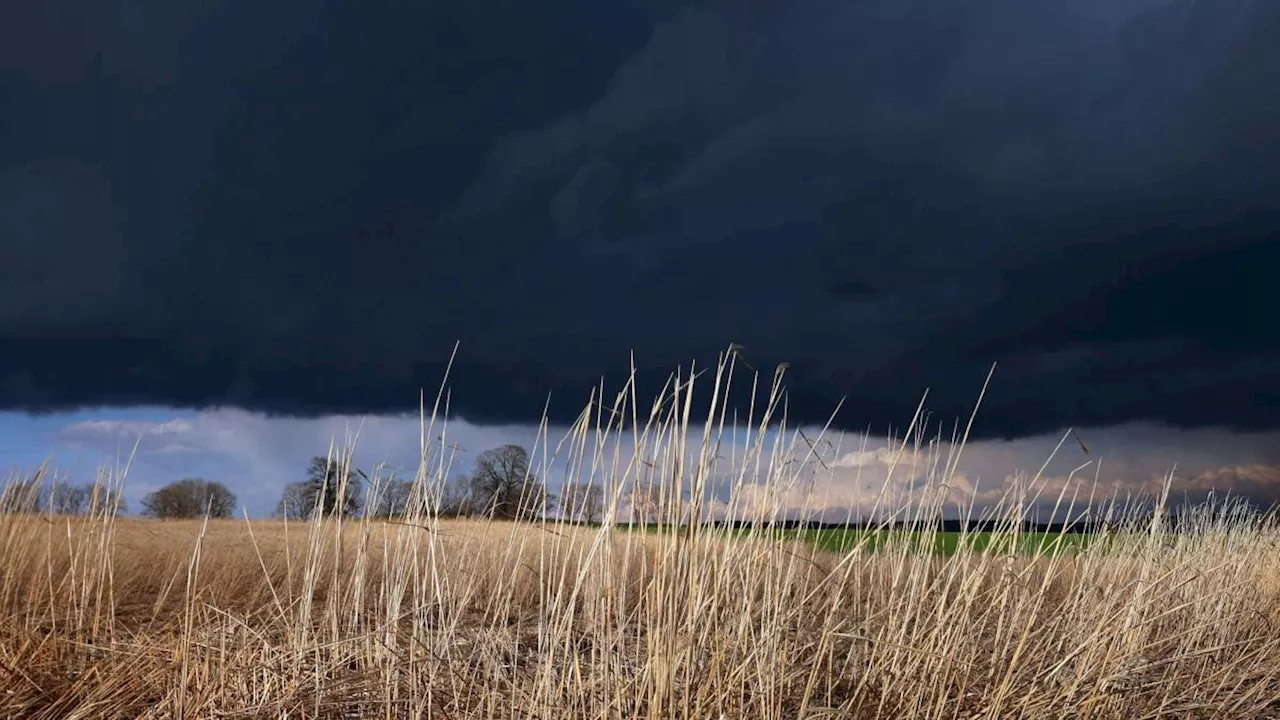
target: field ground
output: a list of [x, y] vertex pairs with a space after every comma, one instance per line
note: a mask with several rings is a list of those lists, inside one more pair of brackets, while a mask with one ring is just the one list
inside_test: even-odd
[[816, 533], [779, 540], [650, 534], [556, 525], [418, 520], [430, 529], [374, 522], [320, 523], [159, 521], [0, 516], [0, 718], [862, 718], [1280, 718], [1280, 532], [1245, 523], [1204, 527], [1200, 533], [1142, 539], [1103, 552], [1095, 545], [1035, 557], [975, 551], [935, 538], [944, 553], [877, 553], [876, 538]]

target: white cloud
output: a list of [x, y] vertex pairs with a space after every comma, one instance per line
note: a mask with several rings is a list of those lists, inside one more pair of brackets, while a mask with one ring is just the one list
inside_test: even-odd
[[1265, 504], [1280, 497], [1280, 452], [1273, 434], [1245, 434], [1216, 429], [1182, 430], [1144, 424], [1081, 431], [1091, 447], [1087, 454], [1073, 438], [1056, 433], [1010, 441], [975, 441], [960, 450], [946, 442], [914, 448], [881, 441], [846, 453], [837, 449], [789, 481], [747, 484], [736, 493], [729, 504], [740, 512], [775, 510], [784, 517], [804, 517], [832, 521], [896, 512], [925, 503], [940, 503], [949, 515], [961, 515], [971, 505], [976, 515], [1001, 503], [1015, 503], [1036, 509], [1045, 520], [1061, 499], [1057, 520], [1069, 510], [1080, 512], [1092, 501], [1097, 505], [1134, 496], [1158, 497], [1172, 472], [1171, 498], [1201, 501], [1211, 492], [1244, 497]]
[[93, 441], [103, 439], [118, 440], [122, 439], [129, 440], [146, 437], [176, 436], [192, 432], [194, 425], [190, 420], [183, 418], [177, 418], [164, 422], [131, 421], [125, 420], [89, 420], [77, 422], [66, 426], [59, 431], [59, 437], [66, 440]]

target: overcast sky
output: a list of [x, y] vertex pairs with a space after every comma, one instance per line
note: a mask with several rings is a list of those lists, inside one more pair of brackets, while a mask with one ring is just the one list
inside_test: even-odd
[[1179, 464], [1190, 487], [1233, 486], [1260, 498], [1279, 496], [1280, 344], [1271, 279], [1280, 260], [1280, 6], [1272, 0], [835, 0], [378, 2], [65, 0], [8, 4], [0, 13], [0, 409], [0, 460], [105, 452], [125, 430], [165, 439], [139, 468], [138, 487], [197, 472], [224, 478], [259, 512], [348, 418], [378, 417], [371, 455], [400, 453], [422, 390], [435, 391], [457, 342], [450, 408], [478, 444], [531, 436], [545, 409], [559, 428], [574, 420], [595, 385], [622, 382], [634, 352], [643, 392], [656, 391], [670, 370], [738, 343], [757, 368], [788, 362], [789, 412], [796, 422], [821, 423], [844, 397], [836, 427], [858, 432], [905, 425], [926, 388], [934, 418], [967, 418], [991, 364], [998, 366], [972, 433], [997, 460], [965, 470], [998, 483], [1015, 469], [1035, 471], [1064, 427], [1084, 428], [1135, 488]]

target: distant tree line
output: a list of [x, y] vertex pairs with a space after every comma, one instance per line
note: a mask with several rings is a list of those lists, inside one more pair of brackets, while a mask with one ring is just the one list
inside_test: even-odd
[[562, 497], [557, 498], [532, 471], [528, 451], [517, 445], [505, 445], [481, 453], [471, 474], [456, 475], [442, 486], [428, 490], [410, 480], [393, 477], [379, 478], [374, 482], [362, 471], [326, 457], [315, 457], [310, 461], [305, 479], [286, 486], [275, 509], [275, 516], [290, 519], [307, 519], [319, 514], [326, 517], [364, 515], [375, 518], [396, 519], [430, 514], [446, 517], [484, 517], [505, 520], [530, 520], [547, 516], [559, 507], [563, 516], [583, 522], [599, 522], [603, 513], [603, 492], [600, 487], [588, 484], [571, 484], [564, 487]]
[[47, 473], [43, 469], [36, 472], [29, 478], [10, 481], [0, 490], [0, 514], [23, 514], [46, 513], [61, 515], [80, 515], [104, 511], [125, 512], [126, 505], [120, 490], [99, 482], [84, 484], [71, 484], [60, 482], [55, 478], [46, 478]]
[[[373, 480], [345, 460], [317, 456], [310, 459], [303, 479], [286, 485], [274, 511], [275, 516], [290, 519], [366, 516], [374, 518], [393, 519], [427, 515], [450, 517], [478, 517], [505, 520], [532, 520], [558, 513], [560, 517], [575, 522], [598, 523], [604, 512], [604, 488], [592, 483], [566, 483], [558, 497], [549, 491], [543, 481], [532, 470], [529, 453], [522, 447], [509, 444], [482, 452], [477, 458], [473, 473], [457, 475], [440, 487], [428, 488], [394, 476]], [[126, 509], [120, 492], [93, 485], [44, 484], [41, 472], [30, 479], [9, 483], [0, 490], [0, 512], [50, 512], [60, 514], [83, 514], [95, 508], [111, 506], [121, 513]], [[167, 484], [146, 494], [140, 501], [140, 514], [161, 520], [234, 517], [240, 504], [237, 498], [223, 483], [190, 476]]]
[[[44, 482], [41, 473], [29, 479], [9, 482], [0, 491], [0, 513], [47, 513], [59, 515], [81, 515], [105, 512], [123, 513], [127, 511], [127, 505], [119, 488], [111, 488], [102, 483], [76, 485]], [[223, 484], [196, 478], [187, 478], [166, 485], [144, 496], [141, 501], [141, 514], [161, 519], [199, 518], [206, 515], [216, 518], [232, 517], [237, 507], [236, 497]]]

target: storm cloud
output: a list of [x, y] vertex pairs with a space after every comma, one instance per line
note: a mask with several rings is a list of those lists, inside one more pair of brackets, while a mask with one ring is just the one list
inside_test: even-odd
[[1280, 257], [1280, 5], [1262, 0], [1077, 0], [721, 2], [367, 3], [66, 1], [8, 7], [0, 25], [0, 407], [35, 410], [104, 405], [226, 406], [294, 415], [406, 411], [439, 383], [456, 341], [450, 411], [473, 422], [536, 422], [550, 392], [552, 421], [571, 421], [601, 377], [620, 384], [634, 352], [647, 383], [737, 342], [757, 368], [789, 362], [789, 414], [820, 422], [844, 396], [839, 426], [906, 422], [926, 387], [935, 417], [967, 416], [992, 362], [999, 366], [974, 435], [1009, 438], [1074, 426], [1136, 421], [1263, 430], [1279, 425], [1280, 344], [1268, 280]]

